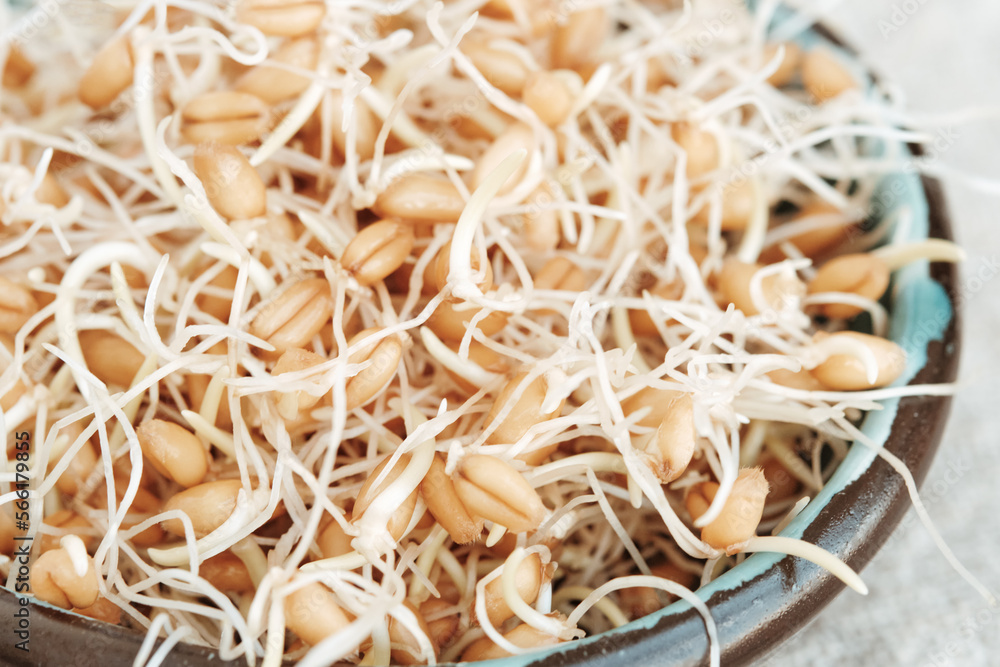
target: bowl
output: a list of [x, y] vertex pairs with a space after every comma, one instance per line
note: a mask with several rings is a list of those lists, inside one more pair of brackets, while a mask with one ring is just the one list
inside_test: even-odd
[[[763, 657], [803, 627], [844, 589], [843, 583], [816, 565], [798, 558], [758, 552], [698, 591], [716, 620], [722, 665], [745, 665]], [[910, 505], [903, 479], [870, 448], [855, 443], [829, 483], [780, 534], [809, 541], [838, 556], [855, 570], [861, 570], [883, 545]], [[890, 313], [890, 337], [907, 351], [908, 363], [903, 378], [908, 384], [948, 383], [956, 378], [960, 328], [954, 301], [957, 272], [953, 265], [917, 262], [894, 274]], [[559, 666], [604, 667], [625, 664], [709, 665], [709, 644], [702, 618], [683, 600], [615, 630], [543, 651], [483, 663], [497, 667]], [[0, 662], [11, 666], [62, 665], [69, 667], [127, 667], [141, 650], [145, 637], [142, 632], [98, 622], [33, 600], [30, 604], [30, 653], [18, 650], [9, 635], [0, 647]], [[924, 478], [938, 446], [950, 406], [950, 397], [918, 396], [883, 401], [884, 409], [867, 414], [861, 428], [867, 436], [904, 461], [918, 482]], [[909, 225], [896, 225], [894, 241], [952, 237], [940, 183], [908, 172], [886, 176], [876, 194], [881, 216], [908, 208]], [[209, 648], [180, 644], [170, 650], [167, 664], [178, 667], [209, 667], [228, 664]], [[21, 606], [13, 593], [0, 587], [0, 615], [8, 628]], [[806, 37], [844, 48], [841, 42], [820, 26]], [[909, 146], [910, 153], [919, 154], [919, 147]]]

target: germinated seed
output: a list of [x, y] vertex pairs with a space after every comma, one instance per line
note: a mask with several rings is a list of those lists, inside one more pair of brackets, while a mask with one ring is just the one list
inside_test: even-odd
[[496, 457], [485, 455], [470, 455], [463, 458], [454, 478], [455, 489], [469, 513], [501, 525], [514, 532], [524, 532], [536, 529], [546, 515], [546, 510], [538, 494], [513, 467]]
[[524, 102], [536, 113], [541, 121], [551, 127], [555, 127], [567, 119], [573, 107], [575, 96], [571, 87], [567, 81], [569, 73], [578, 78], [575, 72], [566, 70], [559, 72], [542, 71], [530, 73], [524, 82], [522, 94]]
[[[375, 482], [392, 459], [388, 456], [370, 473], [358, 494], [352, 515], [352, 522], [357, 522], [379, 494], [400, 477], [411, 458], [408, 454], [400, 456], [382, 482], [376, 487]], [[387, 529], [394, 540], [398, 541], [403, 537], [412, 517], [415, 508], [417, 496], [416, 488], [402, 503], [389, 519]]]
[[0, 275], [0, 333], [13, 334], [17, 333], [21, 328], [38, 310], [38, 303], [30, 291], [24, 287]]
[[[366, 345], [350, 356], [350, 362], [354, 364], [369, 362], [368, 366], [349, 379], [346, 386], [346, 408], [350, 410], [363, 406], [379, 394], [395, 375], [402, 356], [402, 344], [397, 336], [389, 336], [375, 343]], [[378, 328], [371, 328], [358, 333], [348, 341], [349, 347], [379, 332]]]
[[83, 103], [96, 110], [107, 106], [132, 84], [134, 66], [131, 46], [127, 37], [123, 36], [107, 44], [98, 51], [89, 67], [81, 78], [77, 95]]
[[392, 182], [376, 200], [373, 209], [380, 216], [386, 218], [396, 218], [413, 221], [442, 222], [456, 222], [465, 206], [465, 201], [452, 183], [444, 178], [426, 173], [416, 172], [401, 177]]
[[441, 454], [436, 454], [430, 468], [420, 485], [420, 491], [428, 510], [457, 544], [468, 544], [476, 541], [481, 535], [483, 528], [482, 518], [472, 516], [462, 503], [451, 477], [445, 473], [445, 464]]
[[384, 279], [401, 266], [411, 251], [414, 243], [412, 226], [393, 220], [383, 220], [372, 224], [358, 232], [345, 249], [341, 258], [341, 264], [361, 285], [368, 286]]
[[284, 601], [285, 622], [288, 628], [309, 645], [318, 644], [327, 637], [343, 629], [351, 622], [352, 618], [338, 603], [332, 591], [318, 583], [311, 583], [289, 594]]
[[[538, 596], [543, 582], [546, 577], [541, 559], [537, 553], [531, 553], [521, 561], [515, 574], [515, 584], [518, 595], [528, 604], [533, 605]], [[499, 627], [515, 614], [504, 598], [502, 587], [502, 577], [497, 577], [484, 586], [485, 605], [490, 623], [495, 627]]]
[[264, 101], [249, 93], [236, 91], [214, 91], [205, 93], [191, 100], [181, 111], [182, 124], [181, 133], [189, 142], [198, 144], [214, 142], [233, 146], [253, 141], [259, 138], [267, 128], [270, 114], [270, 109]]
[[260, 177], [243, 154], [237, 149], [231, 146], [214, 144], [200, 144], [195, 150], [193, 164], [195, 173], [201, 181], [210, 204], [220, 215], [231, 220], [236, 220], [260, 217], [266, 214], [266, 188]]
[[[808, 285], [808, 291], [811, 295], [815, 293], [838, 292], [852, 294], [874, 300], [880, 299], [889, 285], [890, 272], [884, 261], [872, 254], [852, 254], [836, 257], [822, 265]], [[860, 307], [845, 304], [821, 304], [820, 309], [828, 318], [849, 319], [863, 311]]]
[[325, 6], [322, 2], [310, 0], [241, 0], [237, 8], [237, 19], [255, 27], [268, 35], [295, 37], [315, 31], [319, 26], [326, 12]]
[[142, 353], [121, 337], [103, 330], [90, 330], [80, 332], [79, 341], [88, 369], [99, 379], [107, 384], [125, 388], [129, 387], [137, 374], [145, 359]]
[[86, 569], [82, 575], [76, 572], [72, 558], [66, 549], [59, 548], [44, 552], [34, 562], [30, 571], [30, 584], [32, 593], [39, 599], [64, 609], [75, 607], [89, 607], [97, 601], [99, 592], [97, 575], [92, 557], [87, 556]]
[[806, 89], [817, 103], [822, 103], [837, 97], [846, 91], [858, 88], [858, 83], [842, 63], [828, 49], [820, 47], [809, 52], [802, 59], [801, 70], [803, 83]]
[[[877, 376], [874, 382], [869, 382], [865, 365], [861, 359], [845, 354], [836, 354], [831, 356], [811, 371], [813, 376], [829, 389], [839, 391], [853, 391], [883, 387], [895, 381], [905, 369], [906, 358], [902, 349], [895, 342], [871, 335], [850, 331], [844, 331], [830, 335], [853, 339], [864, 344], [874, 353], [877, 364]], [[820, 339], [819, 334], [814, 340]]]
[[333, 308], [333, 300], [328, 282], [320, 277], [300, 281], [291, 286], [262, 308], [250, 325], [250, 333], [268, 342], [275, 348], [275, 354], [280, 354], [289, 349], [304, 347], [330, 319]]
[[191, 487], [200, 483], [206, 475], [209, 461], [207, 453], [197, 436], [178, 424], [159, 419], [154, 419], [141, 424], [136, 431], [142, 451], [157, 472], [185, 487]]
[[[561, 639], [523, 623], [504, 634], [504, 638], [516, 646], [523, 648], [539, 649], [561, 643]], [[470, 662], [475, 661], [492, 660], [511, 656], [509, 652], [495, 644], [489, 637], [483, 637], [469, 645], [462, 654], [462, 660]], [[559, 614], [549, 614], [550, 617], [557, 618]]]
[[[191, 487], [172, 496], [164, 505], [164, 511], [179, 510], [190, 518], [196, 536], [201, 537], [215, 530], [225, 522], [236, 508], [237, 496], [242, 487], [241, 481], [237, 479], [207, 482]], [[184, 527], [180, 519], [171, 518], [163, 521], [161, 525], [169, 533], [179, 536], [184, 536]]]
[[266, 63], [253, 67], [236, 81], [235, 89], [253, 95], [267, 103], [273, 105], [296, 96], [305, 91], [311, 83], [311, 79], [303, 75], [280, 66], [285, 65], [293, 69], [311, 71], [316, 68], [319, 56], [319, 43], [314, 37], [303, 37], [286, 42], [273, 53]]

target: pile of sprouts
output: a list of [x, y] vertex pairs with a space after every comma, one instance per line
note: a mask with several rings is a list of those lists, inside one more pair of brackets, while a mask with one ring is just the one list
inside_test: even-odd
[[[201, 645], [248, 664], [429, 664], [518, 654], [616, 628], [682, 597], [703, 616], [714, 664], [719, 660], [715, 621], [694, 591], [758, 551], [785, 553], [812, 560], [864, 594], [858, 574], [815, 545], [777, 535], [825, 485], [860, 433], [860, 420], [886, 398], [950, 392], [948, 386], [902, 386], [904, 352], [886, 337], [889, 276], [910, 261], [958, 261], [959, 250], [945, 241], [888, 244], [895, 219], [870, 213], [881, 177], [900, 169], [904, 144], [928, 138], [905, 128], [839, 50], [767, 40], [775, 1], [752, 13], [734, 0], [626, 2], [482, 1], [148, 0], [74, 18], [45, 4], [8, 23], [0, 43], [0, 418], [8, 443], [0, 487], [0, 572], [14, 589], [13, 538], [31, 535], [31, 593], [41, 601], [148, 633], [136, 664], [161, 665], [177, 641]], [[15, 490], [19, 473], [32, 480], [28, 503]], [[15, 447], [17, 433], [31, 434], [31, 452]], [[882, 453], [912, 483], [900, 461]]]

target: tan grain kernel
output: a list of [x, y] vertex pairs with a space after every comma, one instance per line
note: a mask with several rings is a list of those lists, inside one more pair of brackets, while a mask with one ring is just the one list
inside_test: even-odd
[[208, 282], [208, 286], [230, 294], [229, 298], [203, 292], [196, 297], [195, 302], [199, 309], [222, 322], [229, 322], [232, 305], [231, 295], [238, 281], [239, 271], [234, 267], [227, 265], [218, 275]]
[[[481, 368], [497, 375], [504, 375], [510, 371], [510, 365], [506, 357], [474, 339], [470, 343], [468, 354], [469, 359]], [[481, 388], [455, 373], [446, 369], [450, 377], [465, 391], [470, 394], [474, 393]], [[455, 352], [459, 352], [460, 342], [452, 340], [449, 345]]]
[[14, 519], [8, 509], [0, 509], [0, 555], [12, 555], [15, 543], [14, 537], [21, 531], [16, 530], [16, 525]]
[[[132, 501], [130, 508], [132, 512], [152, 514], [162, 511], [163, 503], [159, 496], [147, 489], [143, 484], [152, 485], [156, 481], [147, 477], [140, 480], [140, 484]], [[115, 475], [115, 494], [120, 504], [128, 487], [131, 465], [122, 466], [122, 470]], [[101, 480], [100, 484], [88, 501], [91, 506], [107, 511], [107, 489], [105, 481]]]
[[[520, 648], [538, 649], [559, 644], [563, 640], [522, 623], [504, 634], [504, 638]], [[462, 660], [467, 662], [491, 660], [508, 657], [512, 654], [497, 645], [488, 637], [483, 637], [469, 645], [462, 654]], [[547, 614], [553, 618], [562, 618], [560, 613]]]
[[129, 387], [144, 361], [144, 356], [128, 342], [115, 334], [101, 330], [80, 331], [79, 341], [88, 369], [104, 383], [121, 387]]
[[[185, 379], [190, 409], [200, 411], [206, 393], [212, 377], [206, 375], [188, 374]], [[232, 424], [229, 402], [228, 389], [224, 387], [222, 396], [217, 409], [215, 425], [224, 429], [231, 428]]]
[[266, 214], [266, 188], [260, 177], [244, 155], [235, 147], [218, 144], [201, 144], [195, 149], [193, 163], [195, 173], [201, 181], [210, 204], [221, 216], [233, 220], [261, 217]]
[[382, 217], [394, 217], [412, 221], [445, 222], [456, 223], [465, 205], [465, 201], [452, 183], [447, 179], [426, 173], [418, 172], [405, 175], [393, 181], [383, 193], [379, 195], [373, 207], [376, 213]]
[[[852, 294], [876, 301], [882, 297], [890, 282], [890, 272], [888, 266], [881, 259], [874, 255], [861, 253], [845, 255], [834, 258], [822, 265], [808, 285], [809, 294], [832, 292], [838, 292]], [[822, 304], [819, 308], [826, 317], [840, 319], [849, 319], [861, 313], [861, 307], [844, 304]]]
[[[313, 352], [299, 348], [289, 348], [278, 359], [271, 372], [272, 376], [278, 377], [286, 373], [298, 372], [315, 366], [327, 360], [323, 357]], [[321, 396], [313, 395], [304, 391], [295, 391], [279, 397], [278, 406], [279, 414], [288, 421], [294, 421], [300, 413], [310, 409], [321, 400]]]
[[369, 286], [385, 278], [401, 266], [413, 248], [414, 236], [412, 227], [397, 220], [380, 220], [359, 231], [346, 247], [341, 258], [341, 264], [361, 285]]
[[730, 554], [736, 553], [755, 533], [760, 521], [768, 491], [768, 485], [761, 468], [751, 468], [740, 471], [732, 489], [718, 517], [702, 529], [701, 539], [712, 547], [725, 550]]
[[[714, 185], [713, 188], [721, 188], [722, 197], [721, 202], [721, 230], [726, 231], [743, 230], [751, 218], [755, 204], [755, 197], [751, 180], [744, 178], [741, 182], [722, 185]], [[709, 225], [712, 207], [707, 203], [693, 216], [692, 221], [705, 226]]]
[[322, 2], [309, 0], [241, 0], [237, 8], [237, 19], [259, 29], [266, 35], [296, 37], [315, 31], [319, 26], [326, 12], [325, 6]]
[[89, 607], [97, 601], [99, 593], [98, 578], [92, 558], [87, 556], [87, 566], [83, 575], [78, 575], [74, 567], [73, 561], [65, 548], [59, 548], [43, 552], [32, 565], [30, 575], [30, 588], [36, 598], [64, 609], [75, 607]]
[[[831, 217], [842, 222], [816, 228], [788, 238], [787, 242], [794, 246], [805, 256], [812, 258], [827, 254], [846, 241], [856, 228], [854, 223], [849, 223], [844, 213], [834, 206], [825, 202], [813, 202], [803, 207], [791, 222], [798, 222], [808, 218], [822, 217]], [[766, 263], [772, 263], [785, 258], [784, 254], [778, 247], [772, 246], [764, 251], [761, 256], [761, 260]]]
[[[364, 101], [356, 98], [352, 103], [354, 112], [352, 117], [355, 129], [355, 144], [351, 152], [356, 154], [359, 160], [363, 162], [372, 158], [377, 137], [380, 127], [380, 122]], [[343, 129], [344, 113], [344, 97], [342, 91], [330, 91], [329, 104], [331, 111], [329, 124], [332, 132], [332, 140], [340, 156], [348, 155], [347, 134]]]
[[[721, 297], [720, 306], [725, 307], [730, 303], [747, 316], [757, 315], [761, 312], [756, 306], [751, 296], [750, 284], [755, 274], [764, 267], [759, 264], [749, 264], [730, 257], [725, 261], [718, 277], [718, 289]], [[761, 291], [765, 302], [769, 308], [775, 311], [781, 310], [787, 302], [795, 303], [804, 295], [805, 289], [799, 278], [781, 273], [776, 273], [761, 278]]]
[[[133, 546], [144, 548], [155, 547], [163, 541], [165, 534], [162, 528], [159, 524], [152, 524], [147, 528], [131, 537], [131, 542]], [[122, 524], [122, 530], [128, 530], [148, 519], [151, 518], [151, 515], [144, 515], [138, 518], [131, 514], [128, 514]]]
[[35, 193], [35, 197], [38, 202], [52, 205], [57, 208], [65, 207], [71, 199], [52, 172], [47, 172], [43, 178], [39, 187]]
[[553, 13], [550, 5], [543, 3], [532, 4], [523, 2], [523, 0], [488, 0], [482, 7], [480, 11], [486, 16], [507, 20], [523, 15], [529, 23], [530, 36], [537, 38], [550, 31], [554, 20]]
[[501, 48], [495, 48], [486, 43], [478, 41], [471, 41], [462, 45], [461, 49], [469, 58], [476, 67], [490, 83], [508, 95], [513, 96], [519, 94], [524, 87], [529, 71], [523, 60], [511, 51]]
[[562, 234], [558, 211], [552, 206], [557, 201], [551, 189], [545, 182], [530, 195], [526, 201], [531, 208], [522, 216], [522, 234], [526, 244], [534, 250], [545, 251], [552, 251], [558, 247]]
[[291, 348], [303, 348], [328, 322], [333, 312], [333, 300], [328, 282], [320, 277], [299, 281], [287, 289], [260, 310], [250, 325], [250, 333], [266, 341], [275, 347], [275, 354], [280, 354]]
[[152, 419], [139, 426], [136, 432], [143, 453], [157, 472], [187, 488], [201, 483], [207, 473], [209, 461], [207, 452], [198, 437], [180, 425], [160, 419]]
[[784, 369], [777, 369], [767, 373], [767, 375], [772, 382], [782, 386], [810, 391], [820, 391], [825, 390], [825, 386], [818, 380], [807, 370], [792, 371]]
[[622, 402], [622, 408], [625, 415], [630, 416], [642, 409], [649, 408], [648, 412], [636, 423], [640, 425], [652, 428], [658, 428], [661, 423], [668, 415], [670, 411], [670, 407], [675, 399], [680, 396], [680, 392], [671, 390], [664, 390], [646, 387]]
[[241, 559], [228, 550], [204, 560], [199, 567], [199, 575], [215, 587], [223, 592], [244, 593], [253, 591], [255, 587], [246, 566]]
[[674, 141], [686, 154], [686, 173], [690, 179], [697, 179], [719, 168], [720, 154], [717, 137], [710, 132], [701, 129], [688, 122], [680, 122], [671, 125], [671, 135]]
[[661, 483], [666, 484], [680, 477], [692, 460], [696, 446], [696, 434], [694, 426], [693, 406], [690, 394], [685, 393], [673, 399], [667, 408], [667, 412], [653, 437], [649, 439], [644, 448], [648, 464]]
[[[403, 454], [396, 462], [383, 481], [376, 488], [375, 483], [392, 458], [388, 455], [368, 476], [364, 484], [358, 493], [352, 515], [352, 522], [357, 522], [378, 495], [397, 479], [403, 472], [410, 461], [411, 456]], [[418, 490], [414, 489], [401, 504], [390, 518], [387, 527], [389, 533], [397, 542], [405, 535], [405, 531], [412, 517], [416, 503]]]
[[499, 524], [516, 533], [535, 530], [545, 517], [546, 510], [539, 495], [515, 468], [493, 456], [474, 454], [463, 458], [454, 477], [455, 489], [463, 504], [471, 514]]
[[[812, 375], [828, 389], [836, 391], [854, 391], [884, 387], [895, 381], [902, 373], [905, 368], [906, 357], [901, 347], [892, 341], [868, 334], [850, 331], [843, 331], [830, 335], [851, 338], [866, 345], [874, 354], [877, 361], [877, 376], [874, 382], [868, 382], [865, 364], [859, 359], [848, 354], [835, 354], [811, 370]], [[813, 341], [822, 339], [821, 334], [816, 334]]]
[[[647, 615], [664, 607], [663, 599], [669, 604], [678, 598], [662, 590], [642, 586], [623, 589], [618, 591], [619, 605], [631, 621]], [[696, 576], [670, 563], [650, 567], [652, 575], [677, 583], [691, 590], [695, 589], [698, 583]]]
[[[518, 595], [531, 606], [535, 602], [545, 579], [542, 560], [537, 553], [531, 553], [522, 560], [515, 574], [515, 582]], [[503, 595], [502, 576], [494, 579], [484, 586], [484, 600], [488, 618], [493, 627], [499, 627], [515, 614], [506, 601]]]
[[859, 85], [847, 68], [827, 49], [822, 47], [808, 52], [802, 59], [801, 68], [803, 84], [808, 92], [817, 103], [822, 103], [834, 98], [849, 90], [857, 89]]
[[[402, 343], [397, 336], [389, 336], [376, 343], [363, 346], [356, 352], [350, 355], [350, 363], [357, 364], [370, 360], [370, 364], [347, 381], [346, 390], [346, 409], [351, 410], [363, 406], [377, 396], [388, 384], [395, 375], [402, 356]], [[361, 331], [348, 341], [350, 347], [378, 332], [378, 327]]]
[[33, 75], [36, 69], [35, 65], [25, 55], [16, 44], [10, 44], [6, 63], [4, 64], [2, 76], [2, 87], [8, 89], [15, 89], [26, 85]]
[[[629, 311], [629, 317], [630, 325], [634, 335], [639, 336], [654, 336], [659, 337], [660, 333], [649, 312], [645, 309], [634, 309]], [[685, 287], [683, 280], [678, 278], [672, 281], [658, 284], [649, 292], [651, 296], [668, 301], [679, 301], [683, 295]], [[673, 321], [665, 315], [657, 315], [657, 319], [666, 325]]]
[[80, 80], [78, 95], [81, 101], [95, 110], [107, 106], [132, 84], [134, 65], [131, 45], [126, 37], [122, 37], [106, 44], [98, 51], [89, 67]]
[[353, 617], [338, 604], [335, 596], [328, 588], [319, 583], [310, 583], [288, 595], [284, 601], [285, 622], [288, 628], [309, 645], [317, 644], [327, 637], [343, 629], [351, 622]]
[[419, 610], [423, 618], [437, 617], [427, 622], [428, 636], [439, 652], [453, 644], [459, 633], [461, 620], [458, 612], [441, 616], [441, 613], [454, 605], [444, 599], [430, 598], [421, 603]]
[[[69, 465], [56, 481], [57, 488], [64, 493], [71, 495], [75, 495], [79, 489], [81, 484], [93, 470], [98, 458], [94, 448], [90, 441], [85, 441], [70, 461]], [[69, 438], [68, 447], [82, 433], [82, 426], [75, 429], [67, 429], [65, 433], [60, 433], [59, 438]], [[50, 471], [62, 458], [57, 459], [50, 459], [49, 467]]]
[[15, 334], [38, 310], [38, 304], [30, 290], [4, 277], [0, 277], [0, 333]]
[[508, 178], [499, 190], [497, 195], [502, 195], [510, 191], [520, 183], [529, 166], [532, 154], [536, 147], [536, 141], [534, 133], [530, 127], [522, 123], [514, 123], [498, 136], [492, 144], [480, 155], [472, 174], [472, 188], [478, 188], [485, 180], [505, 159], [519, 150], [527, 151], [527, 157], [515, 171]]
[[540, 71], [531, 73], [527, 78], [523, 87], [522, 96], [524, 103], [535, 112], [543, 123], [551, 127], [555, 127], [567, 119], [572, 110], [576, 98], [571, 87], [567, 82], [563, 72]]
[[[398, 620], [394, 617], [389, 617], [388, 632], [392, 648], [391, 652], [392, 664], [397, 665], [413, 665], [425, 663], [420, 645], [416, 637]], [[430, 628], [416, 606], [408, 600], [404, 600], [402, 604], [413, 613], [423, 634], [429, 637], [430, 633]]]
[[691, 486], [687, 491], [684, 498], [684, 505], [692, 521], [697, 521], [709, 508], [719, 488], [719, 484], [713, 481], [706, 481]]
[[435, 454], [431, 467], [421, 483], [420, 492], [430, 513], [458, 544], [468, 544], [476, 541], [481, 535], [483, 528], [483, 519], [472, 516], [462, 503], [458, 495], [451, 477], [445, 473], [445, 463], [441, 454]]
[[339, 522], [335, 520], [331, 520], [319, 534], [317, 538], [317, 543], [323, 558], [332, 558], [347, 554], [353, 551], [351, 544], [352, 537], [347, 534]]
[[[542, 411], [542, 405], [548, 388], [543, 376], [538, 376], [529, 383], [525, 384], [526, 372], [521, 372], [514, 376], [499, 392], [484, 422], [484, 429], [491, 427], [504, 407], [513, 402], [507, 415], [496, 427], [488, 437], [487, 442], [491, 444], [512, 444], [518, 442], [528, 431], [531, 427], [558, 416], [565, 403], [564, 399], [553, 411], [546, 413]], [[532, 465], [540, 464], [557, 448], [553, 446], [525, 452], [517, 457]]]
[[587, 288], [587, 281], [586, 274], [571, 260], [562, 256], [558, 256], [551, 259], [542, 267], [534, 278], [534, 288], [542, 290], [560, 290], [574, 292], [580, 292]]
[[[226, 521], [235, 509], [238, 493], [243, 488], [240, 479], [230, 479], [203, 483], [180, 492], [171, 497], [164, 505], [164, 511], [179, 510], [190, 518], [196, 537], [202, 537], [214, 531]], [[172, 518], [162, 521], [162, 528], [173, 535], [185, 536], [183, 524], [180, 519]]]
[[[471, 325], [472, 321], [483, 309], [479, 308], [466, 308], [458, 303], [442, 302], [438, 306], [427, 322], [428, 327], [439, 337], [445, 341], [460, 341], [464, 336]], [[485, 336], [490, 337], [501, 331], [506, 325], [509, 317], [507, 313], [500, 311], [494, 311], [479, 320], [476, 326]]]
[[187, 141], [198, 144], [213, 142], [233, 146], [257, 140], [268, 128], [270, 109], [264, 101], [253, 95], [245, 92], [227, 90], [206, 92], [187, 103], [181, 112], [182, 123], [181, 132]]
[[610, 27], [606, 11], [601, 7], [591, 7], [571, 13], [564, 24], [557, 25], [552, 33], [551, 52], [551, 59], [554, 66], [560, 68], [578, 69], [594, 61], [608, 33]]
[[319, 43], [314, 37], [301, 37], [287, 42], [277, 49], [265, 63], [252, 68], [240, 77], [234, 85], [237, 90], [252, 94], [267, 103], [272, 105], [294, 97], [305, 91], [311, 83], [311, 79], [282, 66], [294, 69], [311, 71], [316, 68], [319, 56]]
[[796, 43], [789, 41], [779, 43], [770, 43], [765, 45], [763, 53], [763, 60], [766, 64], [776, 57], [779, 48], [783, 46], [785, 50], [783, 59], [778, 68], [767, 80], [770, 85], [779, 88], [788, 85], [794, 78], [799, 69], [802, 58], [802, 50]]
[[676, 86], [679, 78], [678, 74], [679, 64], [677, 56], [670, 54], [660, 54], [647, 59], [647, 64], [646, 87], [647, 92], [656, 92], [665, 86]]
[[276, 261], [287, 257], [287, 251], [294, 246], [300, 235], [302, 226], [291, 219], [289, 215], [282, 211], [269, 211], [265, 218], [266, 222], [259, 228], [260, 234], [261, 261], [266, 267], [270, 268], [274, 266]]

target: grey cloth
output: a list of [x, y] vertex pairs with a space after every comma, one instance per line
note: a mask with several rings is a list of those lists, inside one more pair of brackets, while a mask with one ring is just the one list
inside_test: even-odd
[[[1000, 541], [1000, 438], [997, 434], [1000, 390], [1000, 279], [1000, 195], [985, 195], [956, 179], [944, 181], [956, 236], [969, 254], [962, 272], [964, 339], [959, 387], [939, 454], [921, 493], [944, 540], [967, 567], [994, 592], [1000, 593], [1000, 572], [995, 554]], [[762, 663], [768, 667], [824, 665], [935, 667], [1000, 666], [1000, 606], [991, 608], [948, 564], [911, 511], [902, 526], [862, 575], [872, 591], [866, 599], [847, 590], [814, 622]], [[945, 123], [936, 165], [1000, 181], [1000, 3], [982, 0], [847, 0], [834, 10], [828, 24], [861, 50], [870, 64], [900, 86], [912, 110], [932, 115], [975, 107], [993, 107], [992, 119], [967, 124]]]

